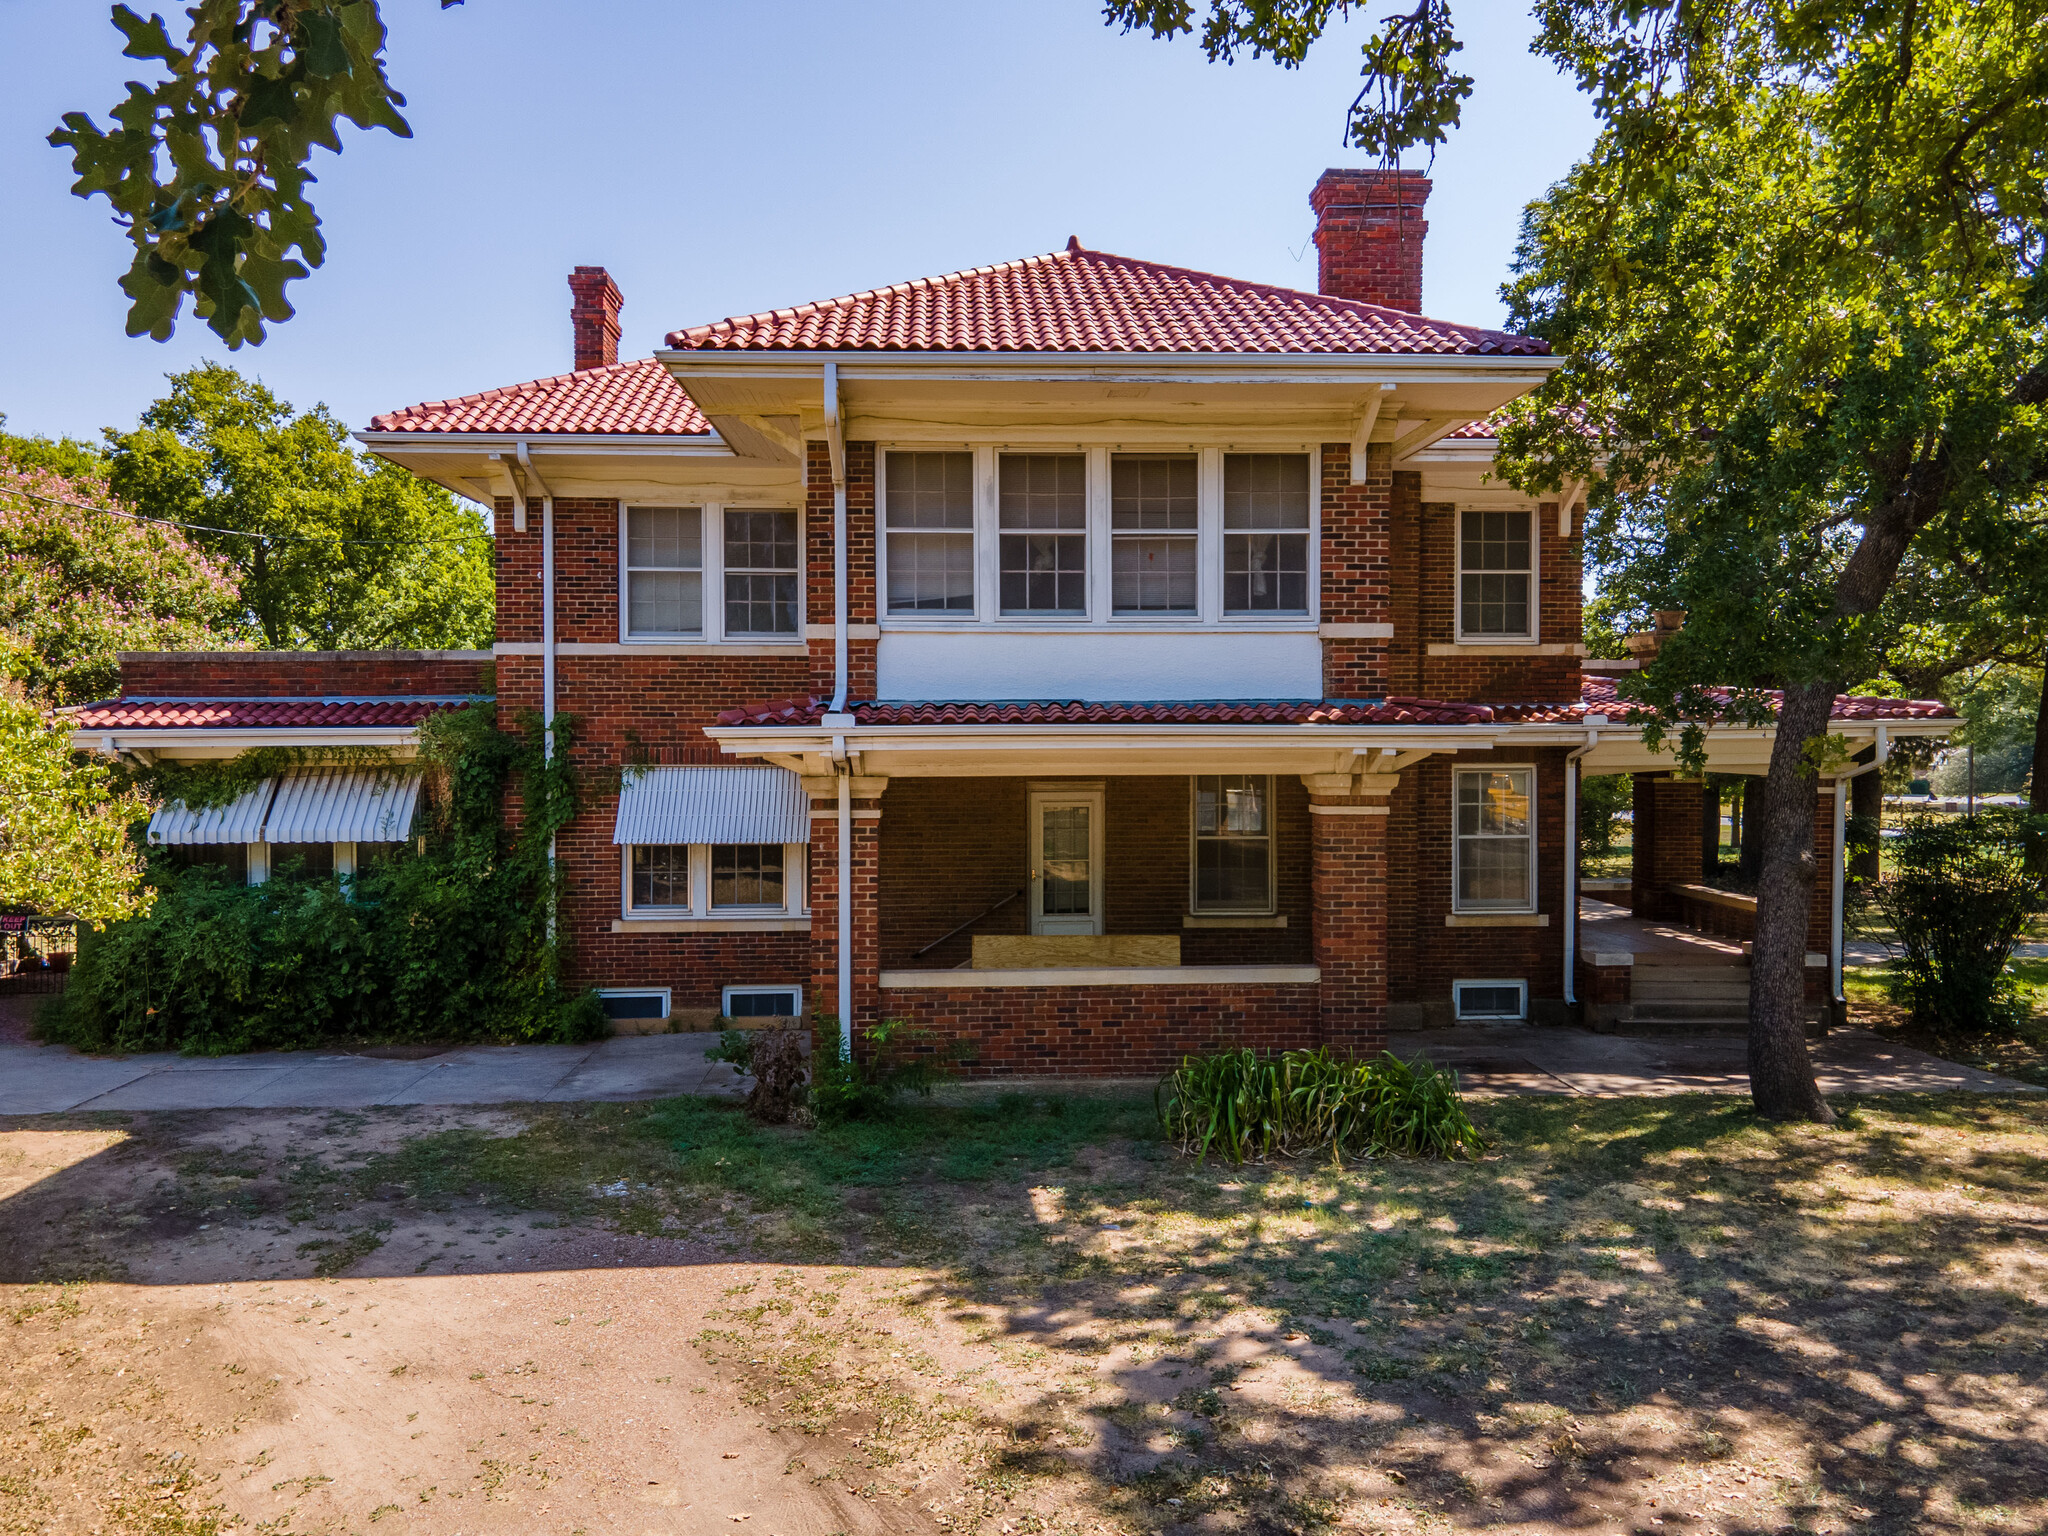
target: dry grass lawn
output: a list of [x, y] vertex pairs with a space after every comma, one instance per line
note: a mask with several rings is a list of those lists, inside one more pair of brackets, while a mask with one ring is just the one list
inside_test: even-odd
[[5, 1122], [0, 1146], [0, 1532], [215, 1532], [1037, 1532], [2023, 1532], [2048, 1526], [2048, 1105], [2031, 1098], [1863, 1101], [1837, 1129], [1764, 1127], [1731, 1100], [1496, 1100], [1478, 1107], [1495, 1152], [1477, 1164], [1194, 1166], [1157, 1141], [1146, 1104], [1096, 1094], [990, 1097], [963, 1091], [878, 1127], [758, 1131], [729, 1108], [695, 1103], [292, 1115], [262, 1111]]

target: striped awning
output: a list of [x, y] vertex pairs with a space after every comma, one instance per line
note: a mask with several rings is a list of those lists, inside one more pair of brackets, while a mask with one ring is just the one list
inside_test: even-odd
[[628, 771], [620, 793], [614, 841], [618, 845], [720, 843], [783, 844], [809, 843], [810, 803], [797, 775], [781, 768], [746, 766], [658, 766]]
[[317, 768], [293, 771], [282, 778], [261, 839], [272, 844], [402, 842], [410, 835], [420, 781], [419, 773], [385, 769]]
[[166, 803], [152, 815], [147, 832], [149, 843], [161, 846], [184, 846], [252, 843], [263, 841], [263, 825], [277, 783], [267, 778], [231, 803], [194, 810], [177, 801]]

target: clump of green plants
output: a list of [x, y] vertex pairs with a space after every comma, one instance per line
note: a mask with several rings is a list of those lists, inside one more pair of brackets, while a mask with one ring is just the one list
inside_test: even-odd
[[[517, 736], [498, 730], [492, 708], [444, 711], [422, 727], [421, 755], [427, 772], [420, 838], [349, 880], [311, 874], [285, 861], [263, 885], [241, 885], [216, 868], [178, 866], [162, 850], [150, 852], [148, 878], [158, 897], [146, 915], [115, 923], [83, 945], [66, 990], [36, 1023], [41, 1037], [95, 1051], [178, 1050], [198, 1054], [312, 1046], [339, 1040], [563, 1041], [597, 1037], [607, 1027], [595, 993], [563, 984], [564, 945], [547, 920], [559, 877], [546, 856], [550, 837], [574, 815], [576, 800], [568, 749], [573, 722], [558, 715], [552, 756], [543, 753], [537, 716]], [[249, 769], [226, 769], [212, 782], [185, 770], [175, 796], [193, 805], [234, 798]], [[516, 788], [524, 815], [515, 831], [500, 812], [507, 787]]]
[[1887, 977], [1894, 1000], [1910, 1008], [1915, 1024], [1936, 1032], [1963, 1036], [2010, 1033], [2027, 1019], [2028, 1001], [2010, 960], [2030, 918], [2048, 906], [2048, 872], [2040, 853], [2048, 837], [2048, 818], [1999, 808], [1964, 817], [1922, 817], [1891, 844], [1893, 872], [1873, 884], [1868, 897], [1891, 925], [1898, 956]]
[[836, 1018], [821, 1016], [814, 1021], [813, 1039], [823, 1047], [814, 1050], [809, 1105], [820, 1123], [873, 1118], [885, 1112], [903, 1093], [929, 1097], [937, 1084], [950, 1074], [957, 1063], [931, 1030], [904, 1020], [883, 1020], [859, 1032], [857, 1049], [848, 1053]]
[[1204, 1159], [1212, 1150], [1234, 1163], [1277, 1156], [1290, 1157], [1327, 1151], [1338, 1164], [1347, 1156], [1402, 1155], [1447, 1158], [1475, 1157], [1484, 1145], [1458, 1094], [1455, 1076], [1419, 1057], [1407, 1063], [1389, 1053], [1365, 1060], [1321, 1048], [1264, 1054], [1249, 1048], [1187, 1058], [1161, 1081], [1154, 1097], [1165, 1134], [1185, 1152]]

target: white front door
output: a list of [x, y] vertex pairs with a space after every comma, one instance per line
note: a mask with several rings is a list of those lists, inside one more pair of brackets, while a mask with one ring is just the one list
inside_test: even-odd
[[1099, 792], [1034, 791], [1030, 798], [1031, 835], [1030, 874], [1032, 933], [1096, 935], [1102, 933], [1102, 843], [1103, 795]]

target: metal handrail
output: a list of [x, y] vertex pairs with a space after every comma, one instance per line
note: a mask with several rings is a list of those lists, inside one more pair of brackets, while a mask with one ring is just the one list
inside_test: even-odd
[[961, 923], [940, 937], [913, 953], [912, 959], [920, 958], [1010, 902], [1024, 895], [1024, 890], [1020, 888], [999, 899], [990, 907]]

